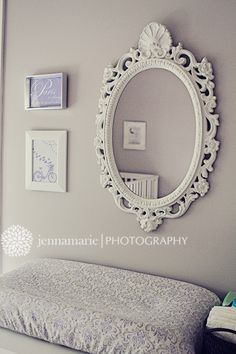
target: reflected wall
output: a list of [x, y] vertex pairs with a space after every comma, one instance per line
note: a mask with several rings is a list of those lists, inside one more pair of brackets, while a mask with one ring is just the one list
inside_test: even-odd
[[[195, 140], [195, 120], [192, 102], [188, 92], [183, 83], [172, 73], [163, 69], [148, 69], [138, 74], [132, 79], [129, 82], [122, 93], [116, 108], [113, 125], [113, 147], [114, 155], [118, 170], [122, 172], [139, 173], [155, 175], [159, 176], [158, 181], [158, 197], [162, 197], [167, 195], [177, 188], [184, 178], [188, 170], [192, 158]], [[146, 122], [146, 146], [144, 150], [124, 149], [124, 121]]]

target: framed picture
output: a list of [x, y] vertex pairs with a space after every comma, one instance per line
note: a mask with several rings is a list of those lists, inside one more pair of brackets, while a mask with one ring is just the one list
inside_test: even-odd
[[124, 121], [123, 132], [123, 148], [126, 149], [141, 150], [145, 150], [146, 148], [146, 122], [134, 121]]
[[27, 76], [25, 80], [25, 110], [51, 109], [63, 109], [67, 107], [67, 75], [63, 73], [54, 73], [56, 74], [35, 75]]
[[66, 192], [66, 176], [67, 154], [67, 131], [26, 131], [26, 189], [42, 191]]

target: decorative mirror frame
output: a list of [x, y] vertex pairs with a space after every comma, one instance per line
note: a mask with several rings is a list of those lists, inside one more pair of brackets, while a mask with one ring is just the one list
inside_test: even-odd
[[[111, 192], [117, 205], [124, 211], [136, 214], [138, 222], [143, 230], [147, 232], [155, 230], [162, 223], [164, 218], [176, 218], [181, 216], [186, 212], [193, 201], [205, 195], [209, 189], [208, 174], [214, 170], [212, 166], [215, 160], [219, 145], [215, 137], [219, 123], [218, 116], [214, 111], [216, 104], [216, 98], [214, 94], [214, 87], [212, 65], [205, 56], [199, 63], [190, 51], [183, 49], [181, 42], [176, 46], [172, 46], [172, 38], [166, 27], [154, 22], [146, 26], [141, 34], [137, 49], [131, 48], [129, 52], [121, 57], [115, 66], [109, 65], [104, 71], [103, 82], [99, 104], [99, 108], [96, 121], [97, 133], [95, 140], [96, 153], [101, 169], [101, 184]], [[169, 195], [155, 199], [145, 199], [133, 193], [124, 183], [117, 168], [114, 157], [112, 142], [112, 131], [115, 112], [119, 99], [126, 85], [138, 73], [152, 68], [159, 68], [172, 72], [182, 81], [189, 93], [194, 108], [196, 127], [194, 151], [191, 163], [187, 173], [180, 185]]]

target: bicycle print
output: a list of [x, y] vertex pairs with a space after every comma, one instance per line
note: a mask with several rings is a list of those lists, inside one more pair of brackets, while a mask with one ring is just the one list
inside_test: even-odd
[[57, 173], [55, 172], [57, 169], [57, 145], [55, 141], [51, 140], [33, 140], [33, 165], [32, 178], [34, 182], [43, 183], [57, 183]]

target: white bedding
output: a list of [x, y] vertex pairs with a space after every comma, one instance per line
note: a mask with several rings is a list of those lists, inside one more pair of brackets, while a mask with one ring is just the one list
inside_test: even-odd
[[206, 289], [190, 284], [156, 276], [90, 264], [54, 259], [40, 259], [31, 262], [15, 270], [0, 277], [0, 326], [31, 336], [94, 354], [125, 354], [141, 353], [192, 354], [200, 351], [203, 323], [211, 308], [220, 302], [218, 297]]

